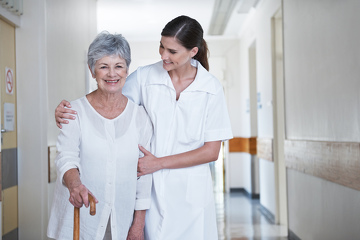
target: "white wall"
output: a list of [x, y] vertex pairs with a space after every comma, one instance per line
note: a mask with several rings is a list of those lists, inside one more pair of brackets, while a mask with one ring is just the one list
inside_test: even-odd
[[[87, 65], [87, 51], [90, 44], [97, 34], [96, 27], [96, 0], [89, 1], [83, 0], [74, 2], [70, 0], [47, 1], [46, 8], [46, 19], [47, 57], [48, 103], [49, 107], [48, 118], [48, 146], [56, 144], [57, 136], [59, 131], [55, 124], [54, 117], [54, 111], [56, 107], [62, 99], [74, 100], [85, 95], [86, 91], [86, 83], [89, 77], [89, 71]], [[53, 199], [54, 183], [50, 183], [48, 190], [48, 198], [49, 214]]]
[[45, 239], [48, 213], [47, 199], [48, 195], [47, 188], [47, 117], [48, 110], [47, 99], [46, 64], [46, 36], [45, 15], [46, 5], [44, 0], [35, 0], [30, 3], [29, 1], [24, 1], [24, 14], [21, 18], [21, 27], [16, 29], [16, 48], [17, 82], [18, 146], [18, 167], [19, 235], [19, 239]]
[[54, 111], [56, 107], [62, 99], [74, 100], [85, 95], [85, 88], [88, 70], [87, 65], [87, 51], [90, 44], [97, 34], [96, 27], [96, 0], [87, 1], [83, 0], [73, 1], [69, 0], [46, 1], [46, 38], [47, 60], [48, 94], [49, 109], [48, 118], [48, 141], [49, 145], [55, 145], [59, 131], [55, 124], [54, 117]]
[[[360, 136], [360, 80], [360, 51], [359, 47], [360, 37], [360, 31], [358, 30], [360, 2], [355, 0], [331, 1], [316, 0], [310, 1], [288, 0], [284, 2], [284, 43], [286, 106], [287, 138], [316, 141], [360, 142]], [[300, 239], [359, 239], [360, 235], [359, 225], [360, 219], [360, 210], [358, 206], [360, 198], [360, 192], [308, 175], [292, 170], [288, 170], [289, 222], [289, 227]]]
[[289, 215], [289, 227], [300, 239], [319, 240], [360, 239], [359, 217], [360, 213], [358, 206], [360, 201], [360, 196], [359, 191], [344, 187], [340, 185], [332, 183], [328, 181], [293, 170], [288, 170], [288, 193]]
[[[250, 137], [250, 116], [245, 107], [249, 97], [249, 57], [248, 55], [250, 47], [256, 47], [256, 70], [257, 92], [260, 96], [260, 100], [258, 103], [258, 113], [257, 111], [258, 126], [257, 133], [259, 138], [273, 138], [273, 118], [272, 95], [272, 66], [271, 33], [271, 20], [274, 15], [281, 5], [281, 0], [270, 0], [266, 1], [260, 1], [256, 9], [249, 12], [248, 19], [240, 33], [240, 67], [240, 72], [238, 80], [242, 90], [238, 93], [237, 100], [238, 105], [243, 106], [240, 118], [244, 119], [244, 123], [241, 127], [240, 136]], [[276, 210], [275, 205], [274, 170], [273, 163], [261, 159], [259, 163], [260, 173], [260, 203], [275, 215]], [[246, 174], [251, 170], [246, 168], [246, 163], [239, 174]]]
[[19, 205], [19, 239], [47, 239], [46, 232], [50, 204], [52, 197], [52, 186], [48, 184], [47, 151], [47, 145], [55, 143], [57, 133], [55, 128], [53, 112], [55, 107], [62, 98], [72, 99], [83, 94], [85, 85], [84, 56], [86, 48], [96, 32], [95, 15], [96, 1], [59, 1], [34, 0], [30, 2], [24, 0], [24, 13], [21, 17], [21, 26], [16, 29], [16, 57], [17, 71], [18, 141]]
[[263, 206], [274, 215], [275, 215], [276, 211], [276, 202], [274, 193], [275, 185], [274, 171], [274, 166], [273, 162], [267, 161], [269, 160], [259, 159], [259, 163], [260, 187], [260, 195], [261, 205]]
[[306, 1], [302, 3], [292, 0], [284, 3], [285, 32], [286, 68], [286, 102], [287, 137], [291, 139], [307, 139], [329, 141], [360, 142], [360, 79], [360, 49], [358, 45], [360, 41], [360, 33], [358, 29], [360, 2], [355, 0], [337, 1]]
[[[241, 72], [239, 68], [240, 62], [240, 42], [238, 39], [218, 40], [212, 39], [214, 40], [209, 40], [210, 58], [209, 60], [211, 64], [213, 56], [222, 56], [225, 63], [223, 70], [223, 84], [227, 102], [232, 129], [234, 137], [250, 137], [249, 116], [244, 117], [242, 113], [246, 112], [246, 102], [242, 101], [239, 99], [249, 94], [249, 93], [239, 80], [239, 76]], [[247, 190], [250, 194], [251, 190], [250, 163], [250, 155], [245, 153], [230, 152], [227, 159], [225, 159], [226, 171], [226, 190], [242, 188]], [[210, 72], [212, 72], [217, 63], [214, 66], [210, 64]]]
[[132, 60], [130, 66], [130, 73], [134, 71], [140, 66], [142, 66], [150, 64], [157, 62], [161, 60], [161, 58], [159, 54], [160, 34], [159, 35], [159, 40], [157, 41], [149, 41], [143, 42], [133, 41], [129, 41], [129, 42], [131, 49], [131, 54]]

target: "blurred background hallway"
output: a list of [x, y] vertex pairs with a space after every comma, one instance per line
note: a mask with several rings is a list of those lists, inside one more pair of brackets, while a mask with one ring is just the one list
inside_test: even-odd
[[168, 21], [182, 14], [196, 18], [203, 27], [210, 52], [210, 73], [217, 77], [223, 85], [231, 122], [234, 138], [224, 143], [220, 159], [211, 165], [214, 177], [220, 239], [286, 239], [321, 240], [360, 239], [360, 120], [360, 39], [359, 22], [360, 0], [184, 0], [180, 1], [158, 0], [0, 0], [0, 52], [1, 176], [0, 215], [2, 240], [32, 240], [47, 239], [46, 232], [56, 176], [54, 169], [55, 144], [59, 130], [54, 122], [54, 109], [62, 99], [75, 100], [97, 87], [89, 73], [86, 63], [86, 54], [89, 44], [99, 32], [106, 30], [123, 34], [129, 41], [132, 51], [131, 73], [139, 66], [160, 61], [158, 50], [161, 30]]

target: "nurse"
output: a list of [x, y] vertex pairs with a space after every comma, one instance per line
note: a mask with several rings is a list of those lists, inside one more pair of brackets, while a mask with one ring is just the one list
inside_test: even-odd
[[[217, 160], [222, 141], [232, 138], [231, 127], [222, 87], [219, 81], [209, 73], [207, 44], [203, 38], [203, 30], [201, 26], [196, 20], [186, 16], [179, 16], [168, 23], [162, 30], [159, 51], [162, 61], [139, 68], [129, 76], [123, 89], [123, 93], [135, 102], [144, 106], [154, 125], [154, 135], [149, 152], [140, 145], [140, 149], [146, 155], [138, 161], [138, 176], [153, 173], [152, 201], [150, 209], [146, 212], [145, 233], [145, 239], [152, 240], [218, 240], [212, 182], [209, 163]], [[64, 108], [64, 106], [70, 107], [68, 101], [62, 101], [57, 108], [55, 113], [57, 124], [69, 122], [64, 118], [74, 119], [69, 113], [74, 113], [73, 110]]]

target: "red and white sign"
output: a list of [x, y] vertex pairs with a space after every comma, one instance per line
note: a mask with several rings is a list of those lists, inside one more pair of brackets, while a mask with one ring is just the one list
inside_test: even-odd
[[5, 72], [6, 76], [5, 77], [6, 92], [7, 94], [11, 94], [11, 96], [14, 92], [14, 87], [13, 70], [11, 68], [7, 68], [6, 66]]

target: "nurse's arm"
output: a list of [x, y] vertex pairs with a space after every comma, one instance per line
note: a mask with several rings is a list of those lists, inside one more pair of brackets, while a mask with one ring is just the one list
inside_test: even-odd
[[61, 124], [66, 124], [70, 123], [65, 119], [70, 119], [74, 120], [75, 118], [76, 117], [70, 114], [76, 114], [76, 111], [75, 111], [69, 108], [71, 108], [70, 102], [69, 102], [66, 100], [62, 100], [55, 110], [55, 116], [56, 124], [60, 129], [62, 128]]
[[201, 147], [197, 149], [179, 154], [163, 157], [157, 158], [144, 148], [141, 146], [139, 146], [140, 150], [144, 153], [144, 157], [139, 159], [138, 166], [138, 176], [140, 176], [152, 173], [162, 169], [171, 169], [184, 168], [198, 165], [215, 161], [218, 159], [220, 149], [221, 145], [221, 141], [214, 141], [212, 142], [207, 142]]

